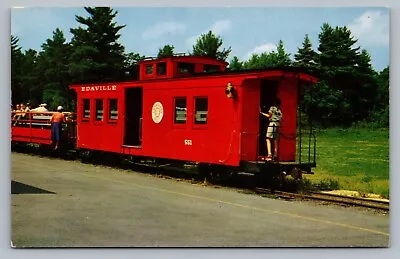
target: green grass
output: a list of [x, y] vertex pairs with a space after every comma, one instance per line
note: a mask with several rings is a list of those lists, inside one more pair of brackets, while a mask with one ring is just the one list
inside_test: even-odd
[[386, 198], [389, 198], [389, 129], [384, 129], [374, 130], [373, 129], [334, 129], [320, 130], [317, 134], [317, 154], [316, 158], [317, 166], [314, 170], [315, 175], [307, 175], [304, 177], [314, 183], [318, 183], [322, 181], [333, 180], [338, 182], [341, 189], [357, 191], [361, 193], [371, 193], [378, 194]]

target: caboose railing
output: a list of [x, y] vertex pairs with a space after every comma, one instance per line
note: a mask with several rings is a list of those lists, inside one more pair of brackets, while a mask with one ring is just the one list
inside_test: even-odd
[[[311, 110], [310, 103], [313, 99], [313, 83], [310, 78], [310, 82], [303, 84], [298, 76], [298, 90], [297, 97], [298, 101], [297, 120], [298, 141], [297, 146], [297, 152], [298, 156], [297, 160], [302, 164], [304, 160], [308, 163], [313, 163], [313, 166], [316, 166], [316, 139], [315, 132], [313, 126], [312, 120], [307, 116], [303, 118], [302, 114], [306, 115], [311, 114]], [[306, 94], [310, 100], [309, 100], [308, 104], [304, 102]], [[306, 151], [306, 157], [303, 156], [303, 151]], [[303, 143], [303, 138], [306, 140]], [[305, 146], [304, 143], [309, 144]]]
[[302, 163], [311, 163], [315, 165], [316, 163], [316, 139], [315, 132], [312, 130], [301, 130], [301, 128], [298, 132], [297, 137], [298, 135], [297, 144], [297, 148], [296, 152], [297, 156], [296, 161], [297, 161], [301, 164]]
[[[278, 154], [274, 157], [276, 157], [275, 162], [280, 162], [279, 153], [282, 152], [280, 144], [282, 139], [296, 139], [296, 152], [295, 163], [302, 164], [311, 164], [316, 165], [316, 138], [315, 133], [312, 129], [306, 130], [299, 129], [295, 137], [289, 137], [282, 133], [281, 129], [278, 128]], [[261, 154], [260, 151], [260, 144], [265, 145], [265, 150], [266, 148], [266, 141], [261, 139], [261, 135], [266, 135], [267, 131], [261, 131], [257, 136], [257, 162], [265, 160], [268, 155], [266, 150]], [[272, 152], [274, 149], [274, 140], [271, 140], [271, 146]]]

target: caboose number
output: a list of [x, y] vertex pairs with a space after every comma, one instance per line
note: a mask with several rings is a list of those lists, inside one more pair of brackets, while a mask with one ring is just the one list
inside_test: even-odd
[[184, 141], [185, 145], [187, 145], [191, 146], [192, 144], [192, 140], [189, 140], [185, 139]]

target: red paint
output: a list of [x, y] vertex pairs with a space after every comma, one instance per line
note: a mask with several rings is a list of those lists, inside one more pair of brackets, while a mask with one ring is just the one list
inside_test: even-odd
[[[241, 116], [242, 121], [241, 140], [241, 159], [244, 161], [254, 161], [257, 155], [257, 143], [259, 134], [260, 120], [259, 108], [260, 106], [260, 86], [259, 88], [260, 81], [259, 79], [245, 80], [242, 86], [243, 88], [241, 97], [242, 103], [242, 114], [246, 114], [246, 116]], [[260, 143], [258, 144], [264, 145], [264, 143]]]
[[297, 97], [298, 92], [297, 79], [295, 78], [287, 78], [280, 81], [278, 92], [278, 97], [282, 102], [280, 108], [282, 112], [283, 116], [280, 127], [281, 132], [279, 140], [279, 157], [281, 161], [295, 161], [296, 157], [296, 138], [297, 116]]

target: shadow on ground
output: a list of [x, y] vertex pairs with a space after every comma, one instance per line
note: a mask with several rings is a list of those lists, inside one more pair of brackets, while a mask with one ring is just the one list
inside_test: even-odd
[[11, 181], [11, 194], [56, 194], [53, 192], [49, 191], [32, 186], [24, 184], [19, 182], [13, 181]]

